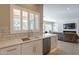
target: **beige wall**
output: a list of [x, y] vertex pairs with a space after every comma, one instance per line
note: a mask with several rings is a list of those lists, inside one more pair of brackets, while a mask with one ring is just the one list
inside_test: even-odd
[[10, 17], [10, 7], [9, 6], [11, 5], [5, 4], [0, 4], [0, 29], [5, 29], [6, 32], [8, 32], [9, 28], [10, 21], [9, 23]]
[[14, 4], [23, 8], [24, 8], [32, 10], [36, 12], [41, 12], [42, 7], [41, 9], [42, 3], [41, 5], [37, 4]]

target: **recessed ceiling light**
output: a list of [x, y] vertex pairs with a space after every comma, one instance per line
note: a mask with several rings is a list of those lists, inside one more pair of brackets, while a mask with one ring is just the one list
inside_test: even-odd
[[71, 9], [69, 8], [65, 8], [69, 11]]

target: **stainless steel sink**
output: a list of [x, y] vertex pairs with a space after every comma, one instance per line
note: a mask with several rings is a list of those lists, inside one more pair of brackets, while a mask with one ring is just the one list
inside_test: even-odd
[[23, 41], [31, 40], [29, 38], [22, 38], [22, 42]]

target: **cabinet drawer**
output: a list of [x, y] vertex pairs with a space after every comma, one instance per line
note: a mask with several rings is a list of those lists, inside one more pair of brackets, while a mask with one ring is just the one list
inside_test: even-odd
[[1, 49], [1, 54], [4, 55], [17, 55], [21, 54], [21, 46], [19, 45], [15, 45], [17, 46], [13, 46]]

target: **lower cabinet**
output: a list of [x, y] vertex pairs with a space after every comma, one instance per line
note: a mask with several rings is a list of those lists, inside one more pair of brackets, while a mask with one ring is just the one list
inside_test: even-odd
[[28, 42], [18, 45], [12, 46], [5, 48], [0, 49], [0, 55], [22, 55], [20, 54], [25, 55], [42, 55], [42, 49], [43, 51], [42, 46], [42, 40], [40, 39], [38, 40], [34, 41], [36, 40], [26, 43]]
[[1, 49], [0, 50], [0, 54], [3, 55], [20, 55], [21, 53], [21, 46], [20, 45], [17, 45], [9, 47]]
[[51, 38], [51, 49], [56, 48], [57, 47], [57, 43], [58, 37], [57, 35], [53, 36]]
[[42, 55], [43, 53], [43, 44], [42, 40], [36, 40], [38, 41], [34, 41], [33, 44], [33, 49], [34, 55]]
[[38, 41], [33, 41], [28, 43], [22, 44], [22, 55], [42, 55], [42, 40], [36, 40]]
[[33, 55], [33, 42], [30, 42], [22, 44], [22, 55]]

